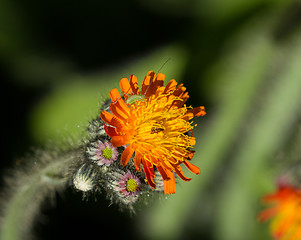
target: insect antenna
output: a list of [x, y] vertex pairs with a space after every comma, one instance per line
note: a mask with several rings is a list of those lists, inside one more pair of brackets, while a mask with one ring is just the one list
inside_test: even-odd
[[171, 59], [170, 57], [169, 57], [158, 70], [157, 73], [159, 73], [162, 69]]

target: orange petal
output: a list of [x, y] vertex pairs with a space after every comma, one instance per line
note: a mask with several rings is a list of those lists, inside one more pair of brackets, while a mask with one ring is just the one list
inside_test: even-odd
[[[130, 111], [128, 106], [121, 97], [115, 104], [117, 107], [123, 111], [129, 116]], [[110, 105], [113, 104], [112, 102]]]
[[156, 81], [160, 82], [161, 83], [157, 85], [163, 86], [164, 81], [165, 79], [165, 75], [161, 73], [158, 73], [156, 77]]
[[104, 125], [105, 132], [106, 132], [108, 136], [113, 137], [114, 136], [118, 136], [119, 135], [116, 130], [116, 128], [106, 125]]
[[158, 159], [155, 157], [151, 155], [148, 155], [149, 159], [150, 162], [155, 165], [158, 164]]
[[153, 71], [148, 71], [147, 76], [151, 76], [151, 81], [153, 81], [155, 76], [156, 76], [156, 73]]
[[170, 194], [175, 193], [175, 178], [173, 173], [169, 170], [167, 171], [166, 171], [170, 179], [169, 180], [165, 180], [164, 183], [164, 194], [166, 195]]
[[175, 166], [174, 170], [180, 178], [184, 181], [190, 181], [191, 179], [192, 178], [187, 178], [184, 174], [181, 167], [179, 166]]
[[145, 94], [147, 91], [149, 87], [151, 78], [150, 76], [146, 76], [143, 80], [141, 90], [141, 94], [144, 95], [145, 95]]
[[186, 87], [183, 86], [183, 84], [180, 84], [180, 86], [179, 84], [173, 94], [175, 96], [179, 96], [179, 97], [186, 91]]
[[201, 107], [196, 107], [192, 109], [189, 109], [187, 112], [182, 118], [183, 119], [187, 121], [191, 119], [196, 116], [196, 117], [203, 116], [206, 114], [205, 109], [203, 106], [199, 106]]
[[114, 115], [104, 110], [103, 110], [100, 115], [101, 119], [105, 122], [111, 125], [111, 122], [114, 116]]
[[141, 162], [142, 156], [140, 152], [138, 151], [136, 151], [135, 154], [134, 162], [136, 170], [139, 171], [141, 171]]
[[138, 93], [139, 95], [139, 88], [137, 80], [137, 77], [135, 75], [131, 75], [130, 78], [130, 85], [133, 92], [133, 93], [137, 95]]
[[165, 75], [161, 73], [159, 73], [153, 82], [150, 82], [150, 85], [147, 91], [147, 95], [149, 96], [155, 94], [157, 89], [163, 86], [164, 81], [165, 77]]
[[[186, 160], [189, 155], [189, 153], [187, 153], [186, 149], [180, 148], [179, 149], [175, 149], [173, 152], [173, 156], [177, 157], [178, 158], [183, 158], [183, 160]], [[172, 162], [171, 160], [170, 162]]]
[[122, 78], [119, 83], [121, 91], [124, 95], [125, 97], [125, 99], [128, 95], [133, 93], [132, 89], [129, 82], [127, 78]]
[[182, 119], [188, 121], [194, 117], [194, 114], [191, 112], [189, 112], [189, 109], [185, 115], [181, 117]]
[[163, 166], [159, 165], [156, 166], [159, 172], [163, 179], [164, 180], [169, 180], [170, 178], [167, 174]]
[[189, 96], [187, 92], [184, 93], [180, 96], [181, 100], [175, 100], [173, 104], [173, 106], [177, 106], [178, 108], [182, 107], [189, 98]]
[[121, 120], [115, 116], [113, 116], [110, 121], [109, 125], [110, 125], [117, 128], [122, 129], [124, 125], [125, 124], [122, 124]]
[[135, 150], [130, 144], [123, 152], [121, 156], [121, 162], [123, 166], [126, 166], [128, 162], [132, 156], [135, 151]]
[[157, 88], [157, 89], [155, 93], [155, 98], [156, 98], [162, 94], [163, 94], [163, 93], [165, 89], [165, 87], [161, 87]]
[[[115, 104], [113, 103], [110, 104], [110, 109], [113, 114], [117, 117], [123, 120], [124, 121], [126, 121], [129, 117], [129, 111], [128, 107], [121, 98], [120, 100], [118, 100]], [[124, 107], [121, 107], [121, 105], [124, 105]], [[123, 101], [120, 101], [121, 100]]]
[[122, 136], [113, 136], [111, 139], [111, 143], [114, 147], [118, 147], [128, 144], [128, 142], [124, 140], [124, 137]]
[[177, 82], [173, 79], [171, 80], [170, 80], [167, 84], [165, 88], [164, 93], [165, 94], [169, 92], [174, 90], [176, 88], [177, 84]]
[[145, 163], [147, 167], [151, 174], [151, 177], [155, 177], [153, 165], [150, 161], [145, 160]]
[[150, 91], [154, 89], [151, 89], [151, 87], [153, 84], [154, 83], [156, 74], [152, 71], [149, 71], [147, 74], [147, 75], [144, 79], [142, 83], [142, 87], [141, 94], [146, 96], [147, 97], [148, 97], [153, 93]]
[[152, 171], [150, 170], [146, 160], [142, 159], [142, 163], [146, 177], [147, 181], [148, 184], [151, 188], [156, 189], [156, 185], [155, 184], [152, 176], [154, 175], [150, 172]]
[[201, 107], [196, 107], [192, 109], [188, 110], [188, 112], [192, 112], [194, 115], [195, 116], [199, 117], [200, 116], [204, 116], [206, 114], [204, 106], [199, 106]]
[[162, 161], [161, 163], [165, 169], [171, 171], [173, 169], [173, 165], [172, 167], [171, 162], [169, 158], [168, 161]]
[[183, 162], [186, 167], [193, 173], [198, 175], [199, 173], [200, 175], [200, 169], [196, 166], [190, 163], [190, 162], [186, 160]]
[[114, 103], [121, 98], [121, 97], [118, 90], [116, 89], [118, 88], [116, 88], [112, 89], [109, 93], [109, 97], [110, 96], [112, 102]]
[[188, 160], [191, 160], [193, 158], [195, 151], [191, 150], [188, 151], [190, 151], [188, 155]]

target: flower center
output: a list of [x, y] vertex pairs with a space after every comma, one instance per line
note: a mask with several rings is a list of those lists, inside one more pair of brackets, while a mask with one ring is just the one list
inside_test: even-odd
[[107, 159], [111, 159], [113, 155], [113, 150], [107, 147], [103, 150], [102, 151], [103, 157], [105, 157]]
[[137, 190], [138, 186], [137, 182], [133, 179], [129, 179], [126, 183], [126, 190], [129, 192], [135, 192]]
[[190, 152], [189, 150], [195, 143], [195, 139], [186, 134], [189, 131], [194, 127], [191, 123], [184, 118], [184, 117], [187, 112], [187, 108], [185, 105], [180, 108], [172, 105], [175, 100], [180, 101], [178, 99], [170, 95], [165, 95], [161, 96], [154, 96], [142, 101], [137, 101], [130, 106], [131, 119], [126, 126], [132, 130], [127, 132], [129, 144], [133, 143], [138, 146], [136, 151], [140, 151], [147, 160], [152, 161], [154, 156], [156, 159], [165, 158], [174, 164], [185, 160]]

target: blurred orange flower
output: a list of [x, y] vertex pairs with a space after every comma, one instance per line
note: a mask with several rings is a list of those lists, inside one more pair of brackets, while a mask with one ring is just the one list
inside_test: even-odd
[[276, 193], [265, 196], [262, 200], [266, 203], [273, 203], [274, 205], [270, 208], [261, 212], [258, 217], [260, 221], [265, 221], [273, 217], [270, 227], [272, 236], [278, 240], [301, 240], [301, 190], [290, 186], [283, 186], [278, 189]]
[[101, 112], [101, 118], [106, 124], [106, 132], [111, 138], [111, 142], [114, 147], [127, 146], [121, 156], [121, 163], [125, 166], [135, 152], [134, 162], [136, 170], [141, 172], [141, 163], [149, 186], [155, 189], [156, 187], [153, 179], [155, 176], [154, 165], [161, 175], [164, 181], [164, 194], [175, 193], [175, 182], [174, 171], [182, 180], [187, 181], [192, 180], [184, 175], [180, 164], [183, 163], [192, 172], [196, 174], [200, 173], [200, 169], [188, 161], [192, 159], [194, 152], [191, 148], [196, 144], [192, 132], [194, 125], [189, 121], [195, 116], [202, 116], [206, 114], [204, 107], [191, 108], [186, 106], [185, 103], [189, 97], [183, 84], [177, 85], [176, 80], [170, 80], [165, 87], [163, 86], [165, 75], [160, 73], [156, 76], [155, 72], [149, 71], [142, 84], [141, 93], [139, 89], [136, 76], [131, 75], [129, 80], [126, 78], [121, 79], [120, 86], [123, 97], [121, 97], [117, 89], [112, 89], [109, 94], [111, 99], [110, 109], [111, 113], [105, 110]]

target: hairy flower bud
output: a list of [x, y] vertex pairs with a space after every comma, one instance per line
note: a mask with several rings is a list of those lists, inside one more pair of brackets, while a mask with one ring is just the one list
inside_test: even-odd
[[73, 177], [73, 184], [76, 189], [81, 191], [86, 192], [91, 191], [95, 186], [98, 178], [97, 173], [92, 165], [86, 164], [81, 165], [74, 174]]

